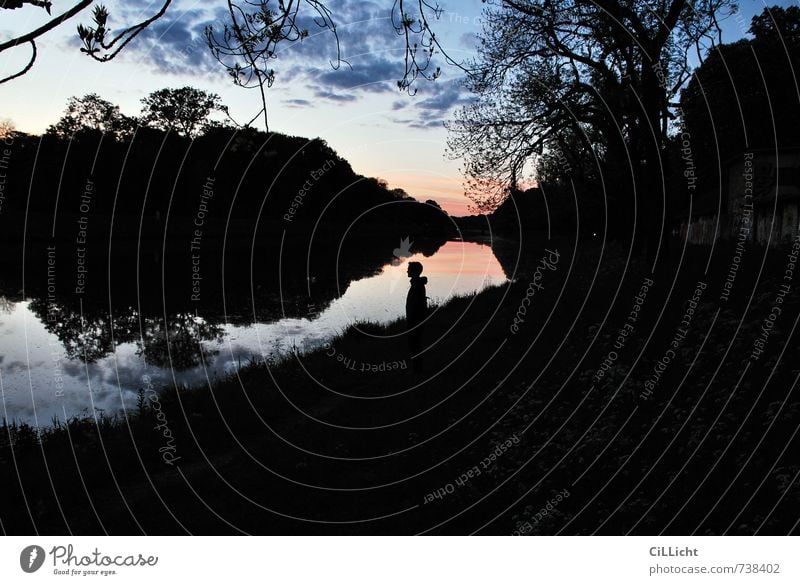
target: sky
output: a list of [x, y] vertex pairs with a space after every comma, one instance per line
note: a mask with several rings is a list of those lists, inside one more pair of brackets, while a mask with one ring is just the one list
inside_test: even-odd
[[[332, 35], [308, 22], [309, 38], [283, 47], [275, 62], [276, 80], [267, 93], [270, 130], [292, 135], [324, 139], [361, 174], [385, 179], [391, 188], [400, 187], [419, 200], [434, 199], [453, 215], [467, 215], [469, 201], [463, 194], [461, 163], [446, 156], [447, 131], [443, 123], [472, 98], [460, 84], [461, 71], [440, 61], [442, 76], [435, 82], [420, 82], [414, 97], [398, 90], [396, 83], [403, 75], [404, 42], [394, 31], [390, 18], [392, 0], [330, 0], [327, 4], [333, 14], [340, 37], [342, 58], [351, 64], [332, 69], [337, 50]], [[218, 28], [225, 17], [224, 1], [174, 0], [166, 15], [153, 24], [112, 61], [101, 65], [81, 53], [75, 28], [78, 23], [91, 24], [88, 10], [37, 41], [39, 57], [33, 69], [25, 76], [0, 85], [0, 118], [10, 118], [19, 130], [39, 134], [60, 117], [69, 97], [95, 93], [119, 106], [125, 115], [138, 115], [143, 97], [156, 89], [188, 85], [219, 94], [237, 122], [251, 120], [261, 106], [258, 91], [235, 87], [222, 66], [211, 57], [202, 34], [206, 24]], [[474, 58], [484, 4], [479, 0], [441, 0], [442, 14], [434, 24], [438, 38], [450, 56], [458, 61]], [[0, 41], [34, 29], [49, 19], [43, 9], [28, 6], [17, 10], [0, 10]], [[107, 0], [112, 30], [141, 20], [157, 12], [163, 2]], [[739, 16], [722, 22], [724, 43], [743, 37], [753, 14], [760, 13], [766, 4], [760, 0], [741, 0]], [[0, 77], [15, 71], [30, 57], [26, 47], [0, 53]], [[64, 0], [53, 0], [54, 16], [73, 4]], [[788, 6], [796, 0], [779, 0], [768, 4]]]

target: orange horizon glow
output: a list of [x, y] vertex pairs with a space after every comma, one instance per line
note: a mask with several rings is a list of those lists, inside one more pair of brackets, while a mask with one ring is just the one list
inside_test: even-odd
[[505, 272], [488, 245], [471, 242], [448, 242], [447, 244], [439, 248], [435, 254], [429, 257], [416, 253], [408, 261], [418, 261], [423, 264], [423, 275], [430, 273], [461, 275], [465, 276], [474, 275], [480, 275], [501, 280], [506, 278]]
[[389, 189], [400, 187], [417, 200], [423, 202], [428, 199], [434, 200], [449, 214], [453, 216], [459, 216], [474, 215], [468, 208], [473, 202], [465, 195], [461, 176], [448, 176], [425, 174], [414, 175], [403, 173], [385, 172], [377, 176], [387, 181]]
[[[446, 275], [451, 277], [449, 286], [456, 282], [469, 287], [477, 287], [478, 283], [483, 283], [488, 279], [493, 282], [498, 283], [504, 282], [508, 278], [502, 266], [495, 256], [490, 245], [473, 242], [449, 241], [444, 244], [431, 256], [427, 257], [420, 252], [415, 252], [409, 257], [403, 258], [401, 263], [385, 265], [382, 270], [382, 274], [391, 274], [404, 280], [408, 262], [420, 262], [423, 266], [423, 276], [430, 277], [429, 286], [433, 287], [432, 291], [440, 287], [442, 283], [436, 281]], [[442, 294], [442, 290], [438, 290], [436, 294]]]

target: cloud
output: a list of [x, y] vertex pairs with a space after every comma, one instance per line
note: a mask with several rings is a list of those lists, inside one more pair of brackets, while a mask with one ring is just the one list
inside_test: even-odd
[[17, 360], [4, 364], [4, 368], [7, 374], [13, 374], [21, 372], [26, 372], [45, 365], [45, 361], [39, 361], [34, 363], [30, 363], [22, 361]]
[[[329, 29], [319, 26], [320, 16], [306, 6], [297, 19], [298, 28], [308, 30], [309, 36], [299, 41], [292, 42], [284, 41], [279, 45], [274, 65], [276, 72], [276, 84], [302, 79], [307, 85], [316, 82], [340, 89], [357, 87], [366, 92], [389, 91], [402, 73], [402, 48], [391, 24], [390, 8], [370, 1], [337, 4], [331, 15], [337, 27], [339, 55], [345, 62], [337, 61], [337, 39]], [[206, 44], [205, 28], [210, 25], [220, 39], [223, 27], [229, 20], [227, 9], [192, 8], [185, 10], [172, 9], [142, 32], [126, 50], [140, 61], [150, 62], [158, 71], [176, 74], [202, 76], [223, 71], [222, 65], [216, 61]], [[134, 23], [150, 15], [131, 8], [118, 10], [120, 24]]]
[[314, 96], [319, 99], [324, 99], [336, 102], [350, 102], [355, 101], [359, 98], [352, 94], [339, 93], [335, 93], [327, 90], [318, 89], [314, 92]]
[[[285, 42], [277, 47], [276, 69], [282, 78], [293, 79], [310, 66], [312, 70], [332, 64], [337, 65], [337, 56], [349, 63], [368, 63], [374, 57], [386, 52], [388, 47], [396, 47], [398, 38], [391, 24], [391, 7], [369, 1], [335, 3], [330, 16], [336, 26], [336, 35], [328, 28], [319, 24], [325, 22], [321, 16], [306, 5], [302, 6], [296, 22], [299, 29], [308, 31], [308, 37], [295, 42]], [[340, 63], [342, 69], [346, 68], [345, 63]], [[398, 57], [403, 54], [395, 51]]]
[[401, 119], [397, 118], [392, 119], [393, 123], [405, 126], [409, 128], [422, 130], [439, 129], [443, 127], [444, 123], [444, 119], [430, 117], [426, 120], [424, 116], [418, 119], [412, 118]]
[[467, 32], [461, 34], [459, 38], [459, 44], [463, 47], [469, 50], [477, 50], [480, 46], [480, 39], [476, 33]]
[[[363, 94], [389, 92], [396, 89], [396, 81], [402, 76], [404, 48], [394, 30], [391, 20], [391, 7], [368, 1], [360, 1], [337, 4], [334, 14], [339, 42], [338, 49], [341, 62], [337, 61], [337, 45], [331, 31], [313, 33], [321, 29], [312, 22], [303, 24], [312, 34], [300, 43], [289, 44], [283, 54], [292, 65], [288, 78], [302, 80], [308, 88], [315, 92], [320, 86], [331, 92], [347, 90], [348, 94], [359, 93]], [[348, 97], [337, 101], [351, 101]]]
[[203, 9], [180, 11], [168, 11], [165, 16], [153, 23], [140, 34], [126, 49], [129, 54], [141, 61], [150, 62], [158, 71], [185, 76], [194, 76], [201, 77], [222, 72], [222, 68], [210, 52], [204, 34], [206, 26], [213, 25], [215, 29], [222, 26], [221, 14], [216, 16]]
[[296, 98], [294, 99], [286, 99], [282, 100], [282, 103], [291, 108], [301, 108], [313, 106], [313, 103], [306, 99]]
[[459, 79], [448, 81], [441, 80], [421, 85], [417, 94], [394, 102], [390, 108], [394, 111], [402, 111], [404, 115], [402, 118], [393, 118], [393, 122], [407, 126], [411, 128], [424, 130], [441, 128], [446, 120], [452, 119], [455, 111], [461, 106], [471, 103], [475, 98], [463, 86]]
[[330, 88], [331, 91], [344, 90], [372, 93], [389, 92], [397, 88], [395, 84], [398, 77], [398, 64], [382, 57], [372, 57], [353, 62], [349, 65], [343, 65], [337, 69], [316, 69], [308, 74], [308, 86], [313, 88], [320, 86]]
[[[468, 104], [474, 99], [469, 92], [468, 93], [460, 83], [451, 81], [452, 82], [432, 82], [425, 90], [421, 90], [417, 97], [423, 97], [417, 107], [427, 110], [432, 110], [438, 112], [447, 112], [458, 106]], [[431, 97], [425, 97], [429, 92]]]
[[[390, 106], [392, 110], [405, 112], [402, 122], [410, 127], [427, 129], [441, 126], [442, 121], [449, 118], [455, 108], [469, 102], [469, 96], [457, 81], [420, 82], [418, 94], [412, 97], [403, 95], [396, 87], [405, 72], [404, 44], [392, 25], [391, 6], [366, 0], [336, 4], [331, 15], [336, 23], [341, 61], [337, 61], [337, 42], [331, 31], [318, 26], [319, 16], [307, 10], [298, 17], [298, 26], [309, 31], [309, 36], [298, 42], [283, 42], [273, 63], [276, 73], [275, 88], [289, 93], [283, 104], [292, 108], [312, 107], [320, 100], [335, 104], [350, 104], [365, 96], [394, 93], [397, 97]], [[210, 24], [218, 33], [227, 20], [227, 8], [206, 9], [193, 7], [182, 11], [172, 11], [149, 27], [131, 46], [135, 48], [138, 58], [152, 63], [159, 71], [190, 77], [219, 76], [224, 70], [207, 48], [203, 29]], [[142, 15], [128, 17], [132, 23]]]

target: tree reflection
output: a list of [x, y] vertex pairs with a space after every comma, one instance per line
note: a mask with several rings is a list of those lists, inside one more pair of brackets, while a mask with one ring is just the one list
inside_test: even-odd
[[[345, 291], [351, 282], [380, 273], [381, 267], [391, 262], [391, 251], [402, 238], [393, 233], [375, 239], [355, 241], [341, 252], [334, 247], [315, 244], [313, 260], [309, 265], [293, 256], [285, 261], [286, 270], [279, 281], [271, 277], [271, 269], [278, 259], [264, 257], [263, 269], [253, 277], [249, 269], [233, 270], [230, 277], [224, 280], [209, 265], [203, 303], [191, 307], [179, 302], [164, 314], [161, 296], [145, 293], [150, 289], [128, 280], [135, 272], [115, 272], [114, 290], [120, 292], [112, 311], [94, 289], [79, 297], [65, 296], [49, 297], [44, 280], [26, 285], [26, 294], [30, 299], [28, 307], [50, 333], [56, 336], [62, 345], [67, 359], [88, 363], [96, 362], [112, 354], [123, 344], [135, 344], [137, 354], [152, 366], [182, 370], [199, 366], [204, 358], [219, 353], [212, 346], [223, 341], [225, 323], [240, 325], [276, 321], [287, 317], [312, 319]], [[431, 256], [447, 238], [426, 237], [411, 233], [402, 237], [414, 242], [412, 251]], [[165, 280], [182, 273], [177, 269], [164, 271], [165, 281], [157, 288], [169, 290], [173, 299], [181, 299], [181, 287], [188, 279]], [[223, 291], [214, 289], [213, 282], [226, 284], [224, 307], [218, 303]], [[239, 256], [240, 262], [250, 263], [250, 256]], [[99, 274], [95, 282], [104, 282], [104, 274]], [[309, 247], [297, 245], [292, 248], [305, 250]]]
[[143, 330], [143, 338], [136, 341], [139, 348], [137, 353], [142, 356], [151, 364], [163, 367], [170, 367], [176, 369], [186, 369], [199, 365], [204, 358], [210, 355], [215, 355], [219, 351], [201, 347], [201, 343], [210, 341], [221, 342], [223, 337], [223, 329], [220, 325], [212, 323], [196, 315], [187, 313], [171, 316], [168, 324], [165, 328], [163, 320], [147, 320], [148, 324]]
[[56, 336], [61, 343], [68, 359], [91, 363], [112, 354], [120, 344], [133, 343], [137, 344], [137, 354], [143, 357], [154, 366], [186, 369], [199, 365], [203, 355], [209, 355], [210, 351], [201, 347], [202, 342], [222, 341], [223, 327], [190, 313], [180, 313], [168, 316], [166, 324], [163, 318], [142, 317], [137, 310], [131, 308], [112, 316], [100, 311], [81, 311], [64, 303], [37, 298], [30, 302], [29, 308], [41, 321], [48, 332]]
[[10, 314], [14, 309], [16, 303], [4, 296], [0, 295], [0, 314]]

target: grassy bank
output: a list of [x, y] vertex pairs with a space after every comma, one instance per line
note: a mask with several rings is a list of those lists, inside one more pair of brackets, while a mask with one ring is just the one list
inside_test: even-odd
[[[38, 432], [23, 425], [0, 428], [0, 471], [7, 493], [0, 510], [3, 531], [10, 533], [461, 533], [712, 533], [787, 533], [798, 519], [798, 428], [800, 405], [795, 388], [798, 341], [793, 334], [800, 298], [793, 289], [784, 297], [781, 313], [758, 360], [749, 360], [762, 323], [774, 304], [786, 261], [784, 251], [748, 250], [729, 301], [719, 300], [733, 249], [717, 247], [713, 271], [705, 275], [707, 249], [673, 251], [671, 264], [655, 275], [621, 250], [589, 243], [574, 253], [569, 242], [529, 242], [522, 245], [517, 281], [472, 296], [455, 298], [435, 309], [425, 327], [425, 372], [412, 373], [401, 323], [352, 327], [325, 348], [275, 363], [251, 363], [227, 378], [200, 388], [170, 388], [156, 394], [144, 387], [140, 407], [119, 417], [77, 420]], [[497, 255], [513, 258], [518, 246], [505, 241]]]

